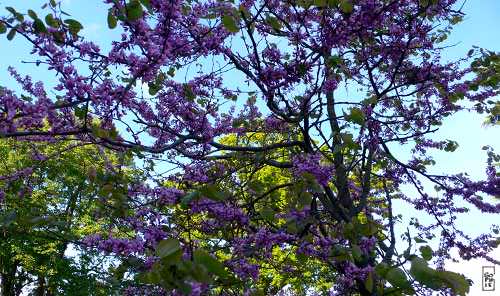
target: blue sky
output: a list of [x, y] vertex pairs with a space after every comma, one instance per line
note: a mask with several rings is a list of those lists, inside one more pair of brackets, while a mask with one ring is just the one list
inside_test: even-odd
[[[480, 148], [485, 145], [490, 145], [500, 151], [500, 126], [484, 127], [482, 123], [485, 117], [462, 112], [446, 122], [436, 136], [457, 141], [461, 145], [455, 153], [436, 152], [435, 157], [437, 164], [435, 172], [456, 172], [463, 171], [467, 172], [474, 178], [480, 178], [484, 176], [484, 167], [486, 156]], [[468, 0], [464, 5], [463, 11], [467, 14], [464, 21], [456, 26], [447, 42], [448, 45], [456, 45], [445, 50], [443, 56], [447, 59], [452, 60], [465, 55], [473, 45], [486, 48], [495, 51], [500, 51], [500, 0]], [[107, 28], [106, 21], [107, 8], [101, 1], [95, 0], [63, 0], [63, 8], [75, 18], [81, 21], [85, 28], [82, 34], [91, 40], [97, 41], [106, 51], [107, 40], [116, 38], [118, 34], [117, 30], [112, 31]], [[29, 47], [18, 37], [12, 42], [8, 42], [3, 34], [0, 38], [0, 85], [15, 88], [15, 84], [7, 72], [7, 66], [15, 66], [21, 74], [31, 74], [35, 80], [48, 80], [42, 67], [36, 68], [31, 64], [23, 64], [20, 60], [30, 60]], [[498, 224], [498, 218], [493, 216], [474, 213], [466, 218], [461, 223], [466, 232], [473, 233], [488, 231], [488, 226], [496, 219]], [[0, 7], [7, 6], [12, 6], [22, 12], [30, 8], [37, 9], [47, 1], [31, 0], [18, 1], [14, 0], [0, 0]], [[467, 268], [468, 276], [474, 278], [480, 273], [479, 263], [464, 265], [450, 265], [458, 269]], [[411, 212], [401, 205], [400, 211], [406, 214]], [[482, 295], [474, 286], [474, 292], [470, 295]], [[399, 151], [404, 158], [405, 148], [400, 147]], [[4, 9], [0, 8], [0, 14], [7, 13]], [[457, 271], [466, 272], [466, 269]]]

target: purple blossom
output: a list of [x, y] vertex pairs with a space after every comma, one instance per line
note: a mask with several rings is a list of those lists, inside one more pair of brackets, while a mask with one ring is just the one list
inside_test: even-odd
[[362, 251], [365, 255], [368, 255], [373, 249], [377, 241], [377, 238], [373, 236], [369, 237], [363, 237], [360, 239], [359, 246]]
[[295, 176], [299, 177], [306, 173], [312, 175], [317, 181], [321, 186], [326, 186], [331, 179], [333, 175], [333, 167], [329, 165], [321, 165], [322, 158], [320, 153], [316, 153], [314, 154], [307, 154], [299, 155], [295, 156], [292, 160], [293, 166], [292, 170]]

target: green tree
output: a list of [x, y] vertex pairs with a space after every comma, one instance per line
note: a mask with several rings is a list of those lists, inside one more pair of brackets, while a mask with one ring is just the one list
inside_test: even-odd
[[[99, 202], [99, 193], [103, 186], [95, 181], [96, 174], [105, 175], [106, 162], [126, 162], [124, 158], [108, 151], [98, 150], [96, 146], [86, 145], [75, 146], [71, 141], [49, 145], [36, 145], [37, 154], [31, 153], [34, 145], [28, 142], [9, 140], [1, 140], [0, 145], [0, 175], [8, 177], [0, 181], [0, 186], [6, 194], [0, 202], [0, 270], [2, 295], [19, 295], [23, 289], [31, 292], [35, 295], [108, 295], [113, 293], [116, 283], [110, 282], [110, 275], [102, 272], [104, 258], [80, 247], [80, 239], [89, 234], [99, 232], [104, 224], [109, 223], [110, 219], [104, 215], [100, 215], [106, 204]], [[15, 174], [21, 167], [28, 168], [21, 177]]]

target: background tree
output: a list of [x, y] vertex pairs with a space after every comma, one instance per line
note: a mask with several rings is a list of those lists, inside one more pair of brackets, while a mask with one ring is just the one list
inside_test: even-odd
[[[486, 180], [476, 181], [461, 173], [433, 173], [432, 149], [454, 152], [457, 142], [432, 137], [444, 120], [462, 110], [498, 113], [497, 103], [489, 99], [498, 95], [497, 54], [475, 49], [458, 61], [447, 62], [441, 56], [443, 45], [452, 27], [464, 18], [456, 0], [407, 1], [403, 0], [261, 1], [124, 1], [109, 1], [108, 28], [121, 30], [122, 35], [105, 50], [79, 35], [83, 25], [66, 14], [54, 0], [44, 6], [44, 17], [31, 10], [25, 13], [9, 7], [0, 28], [11, 41], [17, 34], [33, 45], [34, 64], [44, 66], [57, 80], [35, 83], [10, 68], [22, 91], [3, 89], [0, 94], [0, 136], [39, 143], [72, 141], [93, 144], [133, 156], [143, 168], [143, 178], [130, 180], [120, 173], [121, 166], [109, 165], [110, 174], [96, 174], [95, 180], [102, 185], [103, 204], [111, 204], [114, 223], [107, 224], [108, 233], [98, 231], [84, 240], [85, 245], [113, 254], [123, 264], [116, 270], [128, 294], [271, 294], [289, 283], [299, 294], [309, 290], [334, 291], [341, 295], [377, 295], [428, 294], [434, 289], [446, 294], [466, 295], [470, 285], [464, 276], [441, 268], [455, 248], [463, 259], [482, 257], [498, 264], [489, 254], [497, 245], [498, 228], [474, 238], [457, 228], [458, 215], [473, 209], [498, 215], [500, 184], [497, 171], [499, 156], [487, 146]], [[410, 228], [400, 239], [395, 227], [400, 221], [393, 208], [395, 200], [406, 202], [431, 220], [412, 219]], [[398, 152], [398, 146], [411, 152], [409, 156]], [[306, 277], [300, 280], [297, 273], [306, 271]]]
[[[109, 205], [98, 202], [99, 191], [103, 188], [91, 180], [92, 173], [103, 175], [106, 161], [118, 162], [116, 155], [100, 151], [94, 146], [71, 143], [62, 143], [51, 145], [4, 140], [0, 143], [1, 175], [5, 176], [0, 183], [4, 193], [0, 205], [0, 227], [2, 235], [0, 251], [2, 295], [19, 295], [31, 291], [33, 295], [110, 295], [117, 284], [112, 282], [112, 275], [103, 271], [110, 260], [91, 252], [81, 252], [80, 240], [87, 235], [104, 230], [104, 226], [110, 224], [111, 220], [98, 212], [110, 211]], [[36, 154], [31, 154], [36, 145]]]

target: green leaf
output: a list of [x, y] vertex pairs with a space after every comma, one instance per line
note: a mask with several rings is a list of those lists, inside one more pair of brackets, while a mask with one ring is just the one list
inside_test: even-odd
[[156, 254], [161, 258], [163, 258], [171, 255], [181, 250], [181, 246], [178, 240], [171, 238], [169, 239], [163, 240], [157, 244], [156, 249]]
[[82, 107], [75, 107], [74, 113], [76, 117], [80, 119], [84, 119], [86, 115], [86, 108]]
[[275, 216], [275, 211], [270, 207], [264, 207], [259, 213], [261, 217], [268, 221], [273, 221]]
[[358, 108], [352, 108], [351, 107], [350, 112], [346, 117], [346, 120], [360, 125], [363, 125], [365, 121], [365, 116], [362, 110]]
[[46, 33], [47, 31], [47, 29], [44, 24], [40, 19], [35, 19], [33, 26], [35, 33], [39, 34], [40, 33]]
[[298, 194], [297, 199], [298, 206], [301, 208], [303, 208], [310, 205], [312, 200], [312, 194], [308, 192], [302, 192]]
[[175, 75], [175, 69], [174, 67], [170, 67], [168, 71], [167, 70], [167, 74], [171, 77], [174, 77]]
[[222, 18], [222, 23], [226, 30], [227, 30], [232, 33], [236, 33], [239, 32], [239, 28], [233, 16], [229, 15], [224, 15]]
[[16, 34], [17, 31], [16, 28], [12, 28], [14, 29], [11, 29], [7, 35], [7, 38], [9, 41], [13, 39]]
[[194, 191], [185, 195], [181, 200], [181, 205], [184, 206], [188, 206], [191, 201], [199, 198], [200, 196], [200, 192], [198, 191]]
[[37, 14], [32, 10], [30, 9], [28, 10], [28, 14], [33, 20], [37, 20], [38, 18]]
[[45, 16], [45, 20], [46, 24], [50, 26], [50, 27], [57, 28], [59, 27], [59, 22], [55, 19], [51, 13], [50, 13]]
[[400, 268], [391, 268], [385, 275], [385, 279], [394, 287], [400, 288], [403, 289], [410, 289], [411, 285], [404, 271]]
[[445, 147], [444, 148], [445, 151], [448, 152], [454, 152], [459, 146], [459, 144], [455, 141], [451, 140], [447, 140], [447, 143]]
[[330, 56], [326, 61], [326, 65], [330, 68], [334, 68], [341, 64], [342, 62], [342, 58], [340, 56], [336, 55], [332, 56]]
[[268, 16], [266, 19], [266, 23], [270, 25], [274, 30], [279, 31], [281, 30], [282, 26], [281, 22], [275, 17], [271, 16]]
[[369, 272], [367, 277], [364, 283], [366, 290], [371, 293], [373, 290], [374, 283], [373, 279], [373, 275], [372, 272]]
[[313, 2], [314, 6], [319, 7], [326, 7], [327, 5], [327, 0], [313, 0]]
[[148, 85], [149, 89], [148, 90], [149, 94], [153, 96], [155, 95], [162, 89], [163, 83], [166, 77], [164, 73], [162, 72], [160, 72], [153, 82], [149, 82]]
[[426, 7], [429, 5], [430, 1], [428, 0], [420, 0], [419, 2], [421, 6]]
[[363, 254], [361, 248], [357, 245], [353, 245], [352, 248], [352, 254], [354, 258], [356, 261], [360, 261], [362, 257]]
[[7, 29], [7, 28], [4, 24], [0, 22], [0, 34], [2, 34], [6, 33]]
[[17, 13], [17, 11], [12, 7], [5, 7], [6, 11], [7, 10], [14, 15], [18, 14]]
[[286, 225], [286, 228], [287, 232], [295, 234], [297, 234], [301, 231], [300, 230], [296, 222], [296, 221], [291, 220], [293, 221], [289, 221]]
[[297, 67], [297, 71], [300, 77], [305, 76], [303, 75], [307, 74], [308, 67], [307, 66], [305, 63], [299, 63]]
[[226, 278], [229, 275], [225, 268], [223, 264], [211, 256], [206, 252], [203, 250], [199, 249], [194, 251], [193, 256], [194, 262], [195, 262], [204, 266], [210, 272], [222, 278]]
[[343, 0], [339, 3], [341, 11], [347, 14], [349, 14], [353, 12], [353, 5], [351, 1], [352, 0]]
[[415, 237], [414, 239], [416, 243], [426, 243], [427, 241], [418, 237]]
[[207, 268], [202, 265], [198, 264], [193, 264], [192, 268], [191, 269], [191, 275], [194, 280], [201, 283], [210, 283], [211, 279], [211, 277], [208, 272]]
[[208, 184], [201, 188], [199, 191], [202, 195], [210, 199], [217, 201], [222, 201], [226, 199], [226, 195], [220, 188], [213, 184]]
[[449, 271], [435, 270], [429, 267], [426, 260], [418, 257], [414, 257], [412, 261], [410, 270], [410, 274], [412, 275], [415, 280], [429, 288], [436, 290], [441, 289], [445, 287], [452, 289], [455, 295], [459, 295], [464, 296], [469, 292], [470, 285], [466, 278], [462, 275]]
[[438, 276], [445, 282], [447, 286], [453, 290], [454, 294], [464, 296], [468, 294], [470, 288], [470, 284], [469, 282], [463, 275], [456, 273], [448, 271], [438, 271]]
[[52, 33], [52, 35], [56, 43], [57, 44], [62, 45], [60, 44], [64, 44], [65, 40], [65, 35], [64, 33], [59, 31], [56, 31]]
[[142, 6], [138, 0], [133, 0], [129, 2], [126, 7], [126, 15], [128, 20], [131, 21], [136, 21], [140, 19], [143, 15], [143, 10]]
[[380, 276], [381, 277], [385, 277], [390, 268], [387, 263], [381, 262], [375, 266], [375, 270], [376, 274]]
[[427, 246], [421, 246], [419, 249], [423, 258], [428, 261], [432, 259], [433, 253], [431, 247], [426, 245]]
[[159, 92], [160, 88], [159, 86], [153, 83], [148, 83], [148, 93], [152, 96], [154, 96]]
[[137, 280], [142, 283], [147, 284], [157, 284], [161, 283], [162, 279], [160, 274], [159, 273], [155, 271], [150, 271], [152, 272], [147, 272], [141, 273], [137, 275]]
[[328, 7], [330, 8], [337, 7], [340, 1], [341, 0], [329, 0], [327, 1], [328, 3]]
[[12, 210], [0, 217], [0, 226], [5, 227], [9, 226], [11, 224], [16, 220], [17, 216], [17, 215], [16, 211]]
[[454, 15], [456, 16], [453, 16], [450, 22], [450, 23], [454, 25], [458, 24], [458, 23], [463, 21], [463, 16], [458, 15]]
[[110, 9], [108, 12], [107, 19], [107, 23], [109, 28], [112, 29], [116, 28], [117, 24], [117, 20], [112, 11]]
[[127, 271], [127, 267], [126, 265], [122, 263], [112, 271], [113, 275], [114, 278], [120, 281], [123, 280], [125, 272]]
[[190, 85], [186, 83], [184, 83], [183, 86], [184, 95], [187, 100], [192, 101], [196, 98], [196, 96], [193, 91]]
[[411, 262], [410, 273], [415, 280], [429, 288], [437, 290], [443, 287], [443, 283], [437, 276], [436, 271], [428, 267], [427, 261], [421, 258], [415, 257]]
[[19, 22], [23, 22], [24, 21], [24, 17], [23, 14], [19, 13], [12, 7], [6, 7], [6, 11], [7, 10], [14, 15], [14, 16]]
[[84, 28], [83, 27], [81, 23], [76, 20], [72, 19], [67, 19], [63, 21], [68, 25], [69, 30], [72, 34], [77, 35], [80, 30]]
[[143, 5], [148, 9], [152, 8], [151, 7], [150, 0], [140, 0], [140, 1], [142, 4]]

